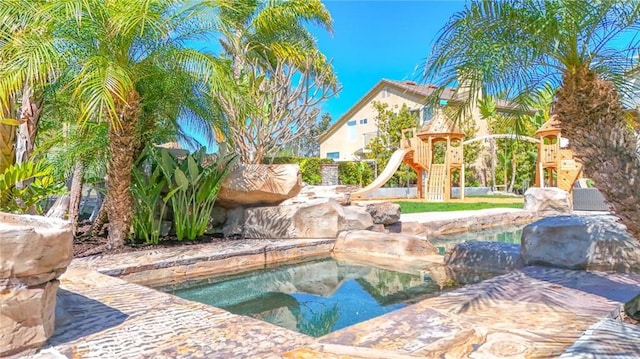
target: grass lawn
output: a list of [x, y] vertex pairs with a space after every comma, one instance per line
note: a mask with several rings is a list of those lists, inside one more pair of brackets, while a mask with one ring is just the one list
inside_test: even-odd
[[413, 202], [397, 201], [396, 203], [400, 205], [403, 214], [412, 213], [446, 211], [478, 210], [480, 209], [495, 208], [523, 208], [523, 203], [500, 203], [478, 202], [471, 203], [459, 202]]

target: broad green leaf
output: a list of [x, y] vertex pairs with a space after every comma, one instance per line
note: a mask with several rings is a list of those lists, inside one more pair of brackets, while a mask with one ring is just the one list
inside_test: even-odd
[[189, 155], [188, 157], [187, 155], [187, 160], [188, 170], [192, 185], [193, 183], [194, 185], [198, 178], [199, 174], [198, 165], [193, 157], [194, 156]]
[[177, 184], [182, 191], [186, 191], [188, 189], [190, 182], [182, 170], [178, 168], [176, 168], [174, 173], [174, 177]]

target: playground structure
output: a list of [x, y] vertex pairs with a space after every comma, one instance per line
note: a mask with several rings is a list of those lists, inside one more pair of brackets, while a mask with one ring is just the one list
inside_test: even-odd
[[[574, 183], [580, 175], [582, 166], [574, 160], [573, 151], [561, 147], [560, 123], [555, 116], [545, 123], [536, 133], [536, 138], [511, 134], [498, 134], [482, 136], [465, 141], [463, 132], [439, 108], [432, 120], [419, 130], [417, 128], [403, 129], [400, 149], [395, 151], [384, 170], [370, 185], [351, 193], [352, 198], [362, 197], [382, 186], [388, 181], [403, 162], [410, 166], [417, 174], [417, 197], [432, 202], [441, 202], [451, 200], [452, 179], [457, 171], [460, 190], [460, 199], [464, 199], [465, 184], [464, 179], [464, 145], [472, 142], [486, 140], [492, 138], [508, 138], [528, 141], [538, 144], [538, 159], [536, 164], [535, 187], [557, 187], [571, 193]], [[443, 157], [444, 163], [435, 163], [436, 157]], [[435, 151], [444, 151], [444, 156], [434, 156]], [[442, 144], [443, 148], [436, 150]]]
[[538, 159], [536, 168], [535, 187], [557, 187], [571, 193], [575, 182], [582, 172], [582, 165], [575, 161], [573, 153], [569, 148], [563, 148], [560, 122], [556, 116], [552, 116], [536, 133], [536, 137], [539, 139], [538, 152]]

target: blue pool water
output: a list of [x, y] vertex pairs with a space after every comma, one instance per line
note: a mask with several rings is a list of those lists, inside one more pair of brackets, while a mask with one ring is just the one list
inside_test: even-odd
[[456, 243], [478, 241], [499, 242], [517, 244], [521, 243], [522, 230], [527, 224], [517, 224], [515, 225], [509, 225], [486, 228], [459, 233], [450, 234], [432, 235], [427, 236], [427, 238], [434, 246], [438, 247], [440, 254], [444, 254], [449, 249], [453, 247]]
[[183, 298], [222, 308], [236, 314], [251, 316], [283, 327], [316, 337], [389, 312], [404, 307], [410, 302], [423, 298], [439, 295], [441, 288], [433, 279], [423, 273], [401, 273], [373, 267], [338, 262], [330, 258], [324, 258], [303, 263], [264, 269], [234, 276], [209, 279], [203, 282], [171, 287], [161, 289]]

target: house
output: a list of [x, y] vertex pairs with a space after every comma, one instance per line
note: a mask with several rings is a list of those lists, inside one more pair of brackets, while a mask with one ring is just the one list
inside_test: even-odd
[[[330, 158], [336, 161], [352, 161], [362, 159], [369, 142], [378, 135], [378, 129], [376, 121], [377, 112], [372, 102], [378, 102], [388, 104], [390, 108], [399, 108], [405, 103], [412, 112], [417, 114], [420, 121], [419, 126], [423, 126], [433, 118], [432, 109], [424, 105], [429, 97], [438, 89], [435, 85], [423, 85], [410, 81], [401, 81], [382, 79], [329, 128], [318, 140], [320, 144], [320, 157], [325, 158]], [[476, 106], [470, 111], [476, 130], [475, 138], [489, 134], [489, 127], [487, 121], [481, 118], [479, 110]], [[454, 105], [465, 93], [454, 88], [447, 88], [441, 95], [441, 100]], [[515, 109], [505, 101], [497, 99], [496, 108], [498, 112], [511, 112]], [[475, 170], [479, 173], [483, 170], [485, 165], [480, 155], [478, 159], [474, 164]]]
[[[401, 81], [382, 79], [327, 130], [324, 134], [319, 137], [320, 149], [320, 158], [331, 158], [337, 161], [349, 161], [361, 159], [368, 143], [378, 135], [378, 127], [375, 119], [377, 115], [373, 102], [378, 102], [388, 104], [390, 108], [399, 108], [405, 103], [412, 112], [417, 113], [421, 125], [427, 123], [433, 116], [431, 109], [425, 105], [427, 99], [438, 88], [434, 85], [423, 85], [410, 81]], [[477, 108], [470, 111], [477, 130], [476, 136], [488, 135], [488, 123], [481, 118]], [[456, 88], [447, 88], [441, 95], [441, 101], [456, 102]], [[497, 100], [498, 111], [506, 111], [511, 110], [505, 101]]]

